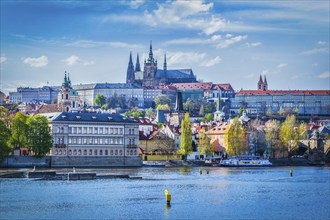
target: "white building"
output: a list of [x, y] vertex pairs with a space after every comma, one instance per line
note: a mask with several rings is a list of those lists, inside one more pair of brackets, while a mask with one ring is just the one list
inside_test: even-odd
[[135, 166], [139, 166], [141, 161], [138, 155], [139, 129], [139, 123], [131, 119], [122, 116], [118, 114], [100, 113], [61, 112], [63, 113], [52, 113], [44, 114], [48, 119], [50, 123], [53, 137], [53, 146], [51, 151], [52, 159], [52, 166]]

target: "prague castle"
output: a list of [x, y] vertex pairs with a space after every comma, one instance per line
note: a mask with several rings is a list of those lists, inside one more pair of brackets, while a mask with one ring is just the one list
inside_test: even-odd
[[157, 60], [153, 56], [152, 45], [150, 42], [150, 47], [149, 54], [148, 58], [144, 62], [144, 67], [142, 72], [140, 65], [139, 56], [138, 54], [137, 57], [135, 68], [132, 59], [132, 53], [130, 53], [129, 61], [127, 70], [126, 83], [133, 83], [148, 87], [150, 86], [167, 85], [173, 83], [190, 83], [197, 82], [196, 77], [193, 73], [192, 69], [173, 69], [171, 70], [167, 69], [166, 54], [164, 54], [164, 58], [163, 69], [158, 69], [158, 65]]

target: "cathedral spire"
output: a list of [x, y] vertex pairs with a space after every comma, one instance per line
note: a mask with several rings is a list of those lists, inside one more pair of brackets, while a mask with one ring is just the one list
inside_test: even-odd
[[137, 57], [135, 69], [136, 72], [140, 72], [141, 71], [139, 59], [139, 55], [137, 52]]
[[263, 83], [262, 77], [260, 73], [260, 75], [259, 82], [257, 83]]
[[130, 52], [129, 62], [128, 65], [126, 79], [126, 83], [134, 83], [135, 79], [134, 69], [134, 65], [132, 59], [132, 52]]
[[154, 61], [152, 49], [152, 41], [150, 41], [150, 45], [149, 56], [148, 61], [149, 63], [153, 63]]
[[166, 55], [166, 52], [164, 55], [164, 67], [163, 68], [165, 72], [167, 69]]
[[264, 84], [267, 84], [266, 74], [264, 77]]

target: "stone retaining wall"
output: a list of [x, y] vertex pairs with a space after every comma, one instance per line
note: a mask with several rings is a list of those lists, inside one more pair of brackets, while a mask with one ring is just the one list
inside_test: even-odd
[[51, 167], [134, 167], [141, 166], [142, 164], [141, 158], [137, 156], [133, 157], [129, 156], [130, 157], [114, 156], [53, 156], [51, 160]]

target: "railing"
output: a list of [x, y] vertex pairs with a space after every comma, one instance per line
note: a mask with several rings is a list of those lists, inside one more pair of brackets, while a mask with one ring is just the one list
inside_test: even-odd
[[128, 143], [127, 148], [136, 148], [138, 146], [135, 144], [129, 144]]
[[66, 148], [67, 147], [66, 144], [55, 144], [55, 148]]

